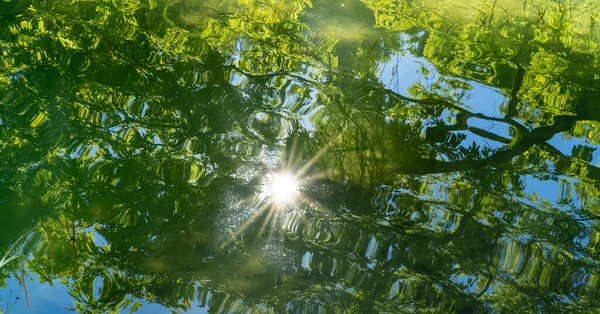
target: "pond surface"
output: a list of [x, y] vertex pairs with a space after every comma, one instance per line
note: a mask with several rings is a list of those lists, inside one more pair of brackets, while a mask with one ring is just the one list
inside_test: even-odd
[[9, 0], [0, 2], [0, 311], [4, 313], [169, 313], [600, 313], [600, 4], [598, 0], [544, 1], [260, 0]]

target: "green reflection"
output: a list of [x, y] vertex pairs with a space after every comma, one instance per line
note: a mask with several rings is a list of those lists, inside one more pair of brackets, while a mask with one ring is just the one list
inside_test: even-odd
[[[597, 313], [600, 309], [599, 167], [597, 150], [600, 139], [600, 71], [598, 2], [593, 0], [529, 2], [457, 1], [267, 1], [61, 1], [15, 0], [0, 3], [0, 286], [22, 293], [13, 311], [44, 311], [31, 302], [45, 293], [27, 288], [35, 280], [66, 288], [68, 307], [81, 313], [144, 312], [147, 304], [158, 304], [177, 312], [203, 307], [209, 312], [324, 313], [426, 312], [449, 313]], [[0, 311], [9, 312], [12, 297], [2, 292]]]

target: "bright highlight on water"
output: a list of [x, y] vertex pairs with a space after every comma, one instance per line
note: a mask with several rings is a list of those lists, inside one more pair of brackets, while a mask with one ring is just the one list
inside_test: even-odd
[[272, 202], [278, 205], [283, 205], [292, 203], [295, 199], [298, 193], [298, 186], [297, 181], [295, 177], [287, 173], [282, 173], [274, 175], [270, 183], [270, 190], [269, 192]]

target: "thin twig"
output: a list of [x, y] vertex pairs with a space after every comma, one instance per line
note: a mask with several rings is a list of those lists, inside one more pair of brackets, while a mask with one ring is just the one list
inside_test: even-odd
[[51, 265], [50, 273], [53, 274], [53, 271], [55, 256], [53, 248], [52, 239], [51, 235], [48, 229], [47, 225], [43, 225], [43, 227], [47, 236], [48, 240], [49, 249]]
[[76, 238], [75, 225], [74, 218], [72, 221], [72, 244], [75, 256], [77, 255], [76, 242]]
[[32, 311], [32, 308], [30, 303], [28, 291], [26, 285], [24, 273], [24, 264], [22, 264], [21, 275], [21, 282], [24, 290], [26, 302], [27, 305], [29, 310]]
[[43, 226], [43, 227], [46, 233], [48, 240], [50, 256], [50, 260], [53, 261], [54, 261], [54, 252], [52, 243], [52, 239], [49, 231], [46, 225]]
[[77, 254], [77, 252], [75, 242], [75, 237], [74, 220], [72, 226], [73, 233], [72, 235], [69, 227], [66, 218], [63, 222], [64, 225], [70, 240], [71, 240], [73, 249], [73, 253], [75, 257]]
[[11, 290], [9, 298], [9, 300], [5, 309], [5, 314], [8, 314], [12, 309], [15, 305], [19, 299], [19, 295], [17, 291], [17, 295], [12, 304], [12, 305], [9, 306], [10, 300], [11, 297], [12, 299], [12, 290]]

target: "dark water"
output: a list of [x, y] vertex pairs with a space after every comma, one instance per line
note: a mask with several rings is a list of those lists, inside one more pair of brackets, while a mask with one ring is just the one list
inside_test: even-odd
[[1, 1], [0, 7], [0, 258], [0, 313], [125, 312], [272, 313], [600, 313], [600, 82], [600, 3], [596, 0], [550, 1], [353, 1], [37, 0]]

